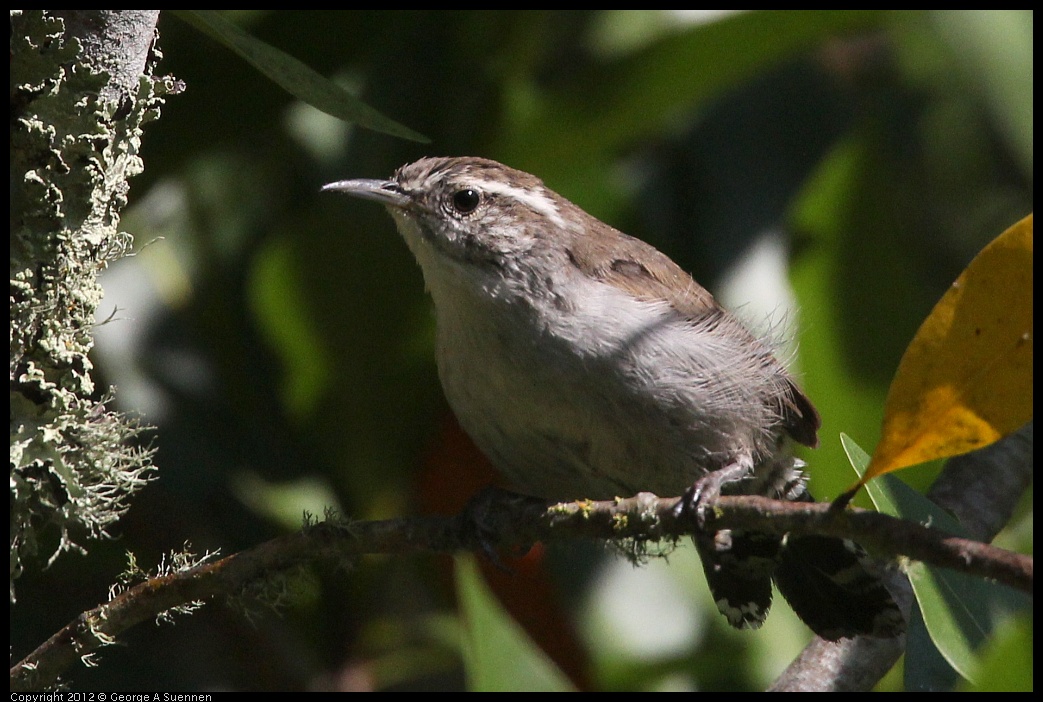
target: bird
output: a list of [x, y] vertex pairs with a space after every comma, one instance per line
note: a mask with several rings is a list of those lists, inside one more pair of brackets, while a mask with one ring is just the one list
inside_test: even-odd
[[[383, 203], [418, 263], [435, 308], [437, 366], [444, 393], [462, 427], [516, 489], [552, 500], [607, 499], [650, 491], [661, 496], [688, 495], [700, 508], [720, 494], [752, 494], [810, 503], [804, 463], [793, 455], [794, 444], [817, 447], [821, 419], [813, 404], [774, 353], [772, 343], [755, 335], [675, 262], [649, 244], [604, 223], [546, 186], [539, 177], [481, 157], [427, 157], [400, 167], [390, 179], [351, 179], [330, 183], [322, 189]], [[831, 641], [860, 635], [892, 637], [904, 631], [904, 618], [865, 552], [851, 541], [821, 536], [783, 536], [737, 530], [698, 530], [694, 539], [716, 608], [737, 628], [760, 628], [771, 606], [773, 581], [801, 619], [818, 635]]]

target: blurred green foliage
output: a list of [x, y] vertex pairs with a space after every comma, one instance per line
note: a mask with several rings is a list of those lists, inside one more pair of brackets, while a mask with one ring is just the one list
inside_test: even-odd
[[[793, 361], [824, 418], [821, 449], [807, 456], [819, 498], [834, 496], [851, 483], [838, 433], [874, 445], [888, 382], [906, 344], [942, 292], [983, 245], [1032, 209], [1032, 13], [1019, 11], [906, 12], [770, 11], [716, 15], [654, 11], [243, 11], [225, 18], [352, 90], [380, 113], [432, 139], [426, 146], [345, 124], [299, 103], [225, 48], [166, 13], [159, 23], [165, 70], [188, 84], [144, 135], [145, 174], [132, 182], [132, 207], [122, 224], [141, 244], [164, 237], [107, 272], [102, 318], [118, 306], [121, 320], [100, 329], [96, 363], [123, 405], [157, 426], [159, 481], [144, 490], [119, 528], [123, 539], [23, 579], [21, 601], [12, 611], [12, 648], [16, 658], [102, 598], [130, 548], [144, 564], [187, 540], [197, 549], [230, 553], [297, 526], [296, 515], [333, 506], [358, 519], [452, 510], [451, 479], [445, 459], [448, 413], [435, 376], [431, 314], [419, 271], [381, 208], [318, 194], [321, 184], [348, 177], [387, 177], [397, 166], [425, 155], [481, 155], [527, 170], [593, 214], [658, 246], [715, 292], [758, 241], [776, 241], [797, 302], [782, 328], [798, 344]], [[142, 624], [120, 646], [102, 650], [98, 669], [74, 671], [72, 689], [460, 689], [476, 671], [465, 671], [448, 558], [411, 556], [365, 559], [350, 574], [324, 568], [291, 610], [250, 623], [218, 604], [159, 631]], [[810, 636], [781, 602], [760, 632], [731, 632], [717, 615], [691, 553], [676, 552], [661, 590], [627, 590], [621, 606], [648, 612], [645, 626], [591, 608], [610, 599], [611, 555], [579, 546], [546, 559], [561, 600], [535, 616], [559, 617], [560, 638], [575, 637], [573, 683], [593, 689], [763, 689]], [[668, 647], [642, 639], [671, 619], [686, 626]]]

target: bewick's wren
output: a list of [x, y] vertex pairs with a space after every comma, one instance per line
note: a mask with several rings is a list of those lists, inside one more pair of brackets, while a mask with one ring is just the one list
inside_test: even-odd
[[[545, 187], [536, 177], [481, 158], [427, 158], [400, 168], [391, 180], [346, 180], [323, 187], [385, 204], [420, 265], [437, 314], [437, 365], [445, 394], [464, 430], [518, 488], [541, 497], [563, 500], [608, 499], [644, 491], [675, 497], [697, 483], [709, 494], [718, 491], [809, 501], [801, 466], [787, 450], [791, 440], [815, 447], [820, 416], [769, 349], [669, 258], [651, 246], [617, 231]], [[902, 630], [903, 620], [885, 587], [862, 567], [860, 550], [851, 543], [820, 537], [782, 539], [757, 533], [720, 532], [695, 538], [717, 607], [735, 627], [759, 627], [770, 607], [772, 578], [800, 617], [823, 638], [834, 639], [861, 634], [891, 636]]]

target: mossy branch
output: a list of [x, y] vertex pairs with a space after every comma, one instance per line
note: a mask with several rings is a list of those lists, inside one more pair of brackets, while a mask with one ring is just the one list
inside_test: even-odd
[[[315, 561], [350, 561], [364, 554], [403, 554], [418, 552], [486, 551], [525, 548], [538, 541], [549, 542], [580, 538], [633, 543], [680, 539], [696, 529], [690, 514], [677, 508], [682, 498], [659, 498], [649, 493], [612, 501], [587, 501], [559, 504], [500, 491], [487, 491], [462, 513], [452, 517], [413, 517], [356, 523], [334, 517], [219, 560], [156, 576], [113, 597], [110, 601], [80, 615], [11, 669], [11, 690], [39, 689], [50, 686], [70, 664], [111, 642], [136, 623], [162, 616], [168, 610], [224, 597], [235, 598], [254, 584]], [[918, 524], [861, 509], [830, 511], [829, 505], [785, 502], [754, 496], [721, 497], [709, 512], [710, 528], [743, 528], [772, 533], [818, 534], [858, 540], [878, 556], [907, 557], [999, 581], [1028, 593], [1032, 587], [1032, 559], [984, 544], [957, 538]]]

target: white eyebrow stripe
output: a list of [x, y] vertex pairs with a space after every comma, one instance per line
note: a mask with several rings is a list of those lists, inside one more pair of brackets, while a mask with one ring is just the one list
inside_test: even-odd
[[483, 181], [474, 185], [477, 189], [508, 196], [517, 200], [546, 216], [558, 226], [563, 228], [567, 227], [555, 203], [541, 192], [528, 189], [521, 189], [506, 183], [495, 181]]

